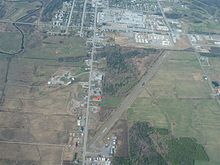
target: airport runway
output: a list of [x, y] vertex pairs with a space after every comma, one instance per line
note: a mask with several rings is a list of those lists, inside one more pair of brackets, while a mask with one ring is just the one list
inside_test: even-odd
[[132, 89], [130, 93], [123, 101], [117, 109], [112, 115], [101, 127], [96, 133], [88, 145], [88, 147], [92, 149], [96, 149], [98, 145], [98, 144], [106, 135], [111, 129], [114, 125], [120, 118], [125, 111], [131, 106], [139, 95], [144, 89], [145, 84], [150, 80], [152, 79], [159, 69], [167, 53], [166, 51], [162, 50], [159, 56], [153, 63], [146, 74], [145, 74], [136, 86]]

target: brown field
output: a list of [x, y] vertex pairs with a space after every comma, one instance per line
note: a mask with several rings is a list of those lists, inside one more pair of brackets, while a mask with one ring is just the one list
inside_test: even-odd
[[[18, 57], [19, 58], [13, 58], [9, 65], [8, 76], [8, 80], [5, 86], [4, 100], [0, 107], [0, 165], [15, 164], [30, 165], [52, 165], [61, 164], [63, 147], [67, 144], [69, 135], [76, 127], [76, 117], [68, 111], [68, 102], [72, 93], [77, 94], [77, 85], [72, 85], [65, 87], [48, 88], [47, 82], [54, 73], [61, 68], [66, 67], [74, 69], [71, 63], [59, 63], [55, 61], [52, 62], [47, 60], [22, 58]], [[4, 82], [7, 65], [7, 60], [4, 58], [0, 58], [0, 88], [2, 92], [4, 86]]]

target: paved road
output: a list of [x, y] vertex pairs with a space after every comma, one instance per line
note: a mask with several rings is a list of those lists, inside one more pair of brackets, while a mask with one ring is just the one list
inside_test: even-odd
[[81, 23], [80, 34], [81, 38], [83, 34], [83, 30], [84, 22], [85, 14], [86, 10], [87, 0], [85, 0], [84, 3], [83, 11], [82, 16]]
[[[161, 5], [159, 0], [157, 0], [158, 5], [160, 9], [165, 22], [170, 32], [169, 35], [172, 42], [174, 45], [174, 42], [172, 34], [174, 34], [174, 33], [168, 21], [167, 20], [166, 15], [165, 17], [164, 11]], [[170, 35], [170, 33], [171, 33], [171, 34]]]
[[[203, 75], [206, 75], [207, 79], [207, 82], [210, 88], [211, 93], [216, 101], [219, 107], [220, 107], [220, 101], [218, 97], [216, 97], [216, 92], [212, 85], [211, 78], [210, 80], [209, 73], [207, 71], [207, 66], [204, 67], [201, 63], [200, 58], [200, 57], [199, 53], [196, 53], [196, 57], [198, 61], [203, 72]], [[208, 66], [208, 70], [209, 69], [213, 66]]]
[[76, 0], [73, 0], [72, 3], [71, 10], [69, 16], [68, 22], [66, 28], [65, 34], [68, 34], [69, 27], [70, 25], [73, 12], [75, 1]]
[[170, 32], [160, 31], [148, 29], [142, 28], [129, 28], [131, 27], [124, 28], [120, 27], [106, 26], [102, 26], [101, 29], [103, 31], [109, 30], [113, 31], [111, 30], [115, 31], [113, 30], [117, 31], [121, 31], [134, 32], [140, 32], [151, 33], [155, 33], [163, 35], [170, 34]]
[[114, 125], [120, 118], [125, 111], [131, 106], [139, 95], [144, 89], [145, 88], [143, 88], [148, 81], [151, 80], [160, 67], [160, 66], [164, 59], [166, 55], [166, 52], [164, 51], [163, 50], [157, 60], [156, 59], [149, 70], [142, 78], [139, 82], [132, 90], [130, 93], [123, 101], [115, 112], [113, 112], [112, 116], [106, 121], [96, 133], [92, 140], [90, 142], [89, 147], [94, 150], [96, 150], [96, 146], [105, 136], [111, 129]]
[[[54, 26], [50, 23], [35, 22], [33, 23], [27, 22], [17, 21], [13, 21], [6, 19], [2, 20], [0, 20], [0, 23], [12, 23], [10, 24], [16, 23], [18, 25], [29, 25], [33, 26], [46, 27], [50, 28]], [[68, 27], [76, 28], [79, 28], [81, 26], [72, 25]]]
[[97, 4], [96, 2], [95, 11], [94, 23], [93, 32], [93, 37], [92, 44], [93, 44], [91, 56], [91, 62], [90, 73], [89, 82], [88, 95], [87, 106], [86, 115], [84, 132], [85, 134], [84, 133], [83, 148], [83, 165], [87, 164], [86, 163], [86, 159], [87, 147], [88, 131], [88, 127], [89, 111], [90, 103], [91, 89], [90, 91], [91, 87], [91, 83], [93, 67], [93, 63], [95, 48], [95, 38], [96, 26], [97, 10]]
[[41, 143], [33, 143], [35, 142], [31, 143], [27, 142], [22, 142], [8, 141], [0, 141], [0, 143], [10, 144], [14, 144], [27, 145], [31, 145], [44, 146], [48, 146], [59, 147], [63, 147], [66, 145], [62, 144], [55, 144]]

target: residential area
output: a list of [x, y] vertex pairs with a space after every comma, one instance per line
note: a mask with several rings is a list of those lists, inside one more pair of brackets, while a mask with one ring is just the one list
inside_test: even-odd
[[190, 1], [182, 0], [108, 0], [34, 0], [32, 1], [6, 1], [0, 2], [0, 72], [0, 136], [0, 164], [73, 165], [82, 165], [159, 164], [164, 165], [180, 163], [190, 165], [198, 164], [215, 165], [220, 163], [219, 155], [220, 147], [219, 141], [220, 99], [220, 25], [220, 3], [206, 0], [194, 0]]

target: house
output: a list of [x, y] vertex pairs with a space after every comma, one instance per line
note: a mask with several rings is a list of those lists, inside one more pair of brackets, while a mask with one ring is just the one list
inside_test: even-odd
[[98, 96], [96, 97], [95, 97], [91, 100], [96, 101], [101, 101], [102, 100], [102, 96]]

